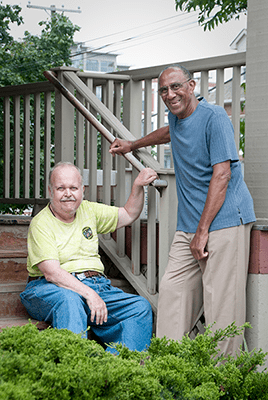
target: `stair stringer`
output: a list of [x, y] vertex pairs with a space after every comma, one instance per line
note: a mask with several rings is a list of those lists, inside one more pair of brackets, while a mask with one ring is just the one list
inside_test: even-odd
[[125, 277], [137, 292], [138, 294], [147, 299], [150, 303], [155, 316], [157, 312], [158, 293], [151, 295], [147, 290], [146, 278], [141, 274], [137, 276], [132, 273], [131, 268], [131, 261], [128, 256], [120, 257], [117, 255], [116, 246], [116, 242], [112, 239], [103, 239], [100, 234], [99, 239], [99, 244], [102, 249], [109, 257], [118, 269]]

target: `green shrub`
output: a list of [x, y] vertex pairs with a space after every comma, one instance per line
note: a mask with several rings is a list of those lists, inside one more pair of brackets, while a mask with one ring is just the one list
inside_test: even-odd
[[213, 334], [208, 327], [203, 335], [198, 335], [194, 340], [184, 337], [181, 342], [154, 337], [148, 350], [144, 352], [131, 351], [121, 345], [117, 345], [118, 357], [110, 354], [94, 341], [85, 339], [67, 330], [49, 329], [39, 332], [36, 326], [30, 323], [21, 327], [4, 328], [0, 335], [0, 400], [67, 400], [72, 399], [105, 400], [167, 400], [171, 399], [190, 400], [207, 400], [228, 399], [241, 400], [268, 399], [268, 380], [266, 371], [258, 372], [257, 367], [263, 365], [266, 354], [261, 351], [245, 352], [241, 351], [237, 358], [230, 357], [224, 358], [218, 354], [217, 346], [220, 340], [242, 333], [243, 328], [237, 328], [234, 324]]

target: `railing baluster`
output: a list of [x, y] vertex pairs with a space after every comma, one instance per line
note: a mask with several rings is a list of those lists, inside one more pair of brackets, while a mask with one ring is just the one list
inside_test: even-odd
[[14, 154], [13, 163], [14, 167], [13, 172], [13, 194], [15, 198], [20, 198], [20, 96], [14, 96]]
[[4, 97], [4, 197], [9, 199], [10, 195], [10, 98], [8, 97]]
[[167, 188], [163, 191], [160, 197], [160, 201], [159, 208], [161, 212], [159, 214], [159, 278], [159, 283], [163, 275], [168, 262], [168, 258], [169, 250], [176, 230], [176, 226], [177, 200], [176, 191], [175, 176], [174, 171], [170, 170], [168, 175], [164, 175], [164, 179], [167, 180], [168, 184]]
[[[152, 80], [150, 79], [145, 79], [144, 84], [144, 132], [144, 136], [145, 136], [152, 131]], [[151, 154], [151, 147], [147, 147], [147, 149]]]
[[[114, 157], [112, 161], [113, 162], [114, 168], [117, 172], [116, 179], [116, 189], [115, 191], [116, 195], [116, 199], [115, 206], [124, 206], [126, 199], [126, 160], [122, 157]], [[115, 95], [114, 104], [114, 114], [121, 122], [121, 99], [122, 87], [121, 83], [115, 83], [114, 90]], [[117, 231], [116, 249], [117, 255], [121, 258], [125, 256], [125, 228], [122, 228]]]
[[[159, 128], [164, 126], [165, 124], [165, 105], [163, 101], [161, 99], [159, 95], [158, 94], [157, 109], [157, 127]], [[157, 145], [157, 159], [163, 168], [164, 166], [164, 145]]]
[[24, 112], [23, 135], [24, 139], [23, 144], [23, 197], [28, 198], [30, 197], [30, 94], [28, 94], [24, 96]]
[[[40, 161], [41, 157], [40, 150], [40, 103], [41, 105], [40, 99], [40, 95], [41, 94], [37, 93], [34, 96], [34, 161], [33, 183], [34, 195], [33, 193], [34, 198], [40, 198]], [[44, 132], [44, 138], [48, 137], [47, 136], [47, 132], [45, 130]]]
[[156, 245], [157, 241], [156, 234], [156, 196], [157, 194], [154, 188], [148, 185], [148, 198], [147, 207], [148, 211], [147, 224], [147, 289], [150, 294], [156, 294]]
[[[131, 269], [133, 274], [137, 276], [140, 275], [140, 223], [140, 219], [138, 218], [131, 226]], [[132, 171], [132, 177], [131, 188], [132, 186], [134, 181], [138, 174], [137, 170], [133, 168]]]
[[[76, 111], [76, 166], [78, 166], [81, 170], [82, 171], [84, 167], [84, 118], [81, 113], [77, 110]], [[83, 104], [84, 104], [85, 100], [83, 96], [78, 93], [77, 92], [76, 96], [79, 101]]]
[[[46, 92], [45, 95], [45, 124], [44, 129], [45, 127], [44, 149], [44, 197], [47, 198], [49, 197], [48, 188], [48, 180], [49, 172], [51, 168], [51, 92]], [[39, 134], [40, 136], [40, 131]]]
[[224, 69], [220, 68], [222, 69], [217, 69], [216, 82], [216, 104], [221, 106], [224, 107]]
[[[116, 181], [117, 179], [116, 194], [116, 206], [124, 206], [126, 201], [126, 180], [127, 178], [125, 165], [126, 163], [124, 158], [120, 157], [117, 161], [117, 176]], [[124, 257], [125, 255], [125, 228], [122, 228], [117, 231], [117, 253], [119, 257]]]
[[[112, 161], [112, 157], [109, 151], [109, 142], [103, 138], [102, 143], [102, 158], [103, 180], [103, 202], [106, 204], [111, 204], [111, 179]], [[113, 113], [113, 81], [108, 81], [106, 85], [103, 89], [104, 95], [104, 103], [109, 110]], [[103, 124], [109, 131], [111, 128], [108, 124], [104, 122]], [[106, 238], [108, 237], [106, 234]]]
[[135, 135], [136, 139], [141, 137], [141, 126], [142, 104], [142, 81], [130, 81], [125, 83], [124, 87], [123, 104], [124, 104], [123, 123], [129, 130], [131, 132]]
[[200, 95], [206, 99], [208, 99], [208, 71], [201, 71], [201, 76], [200, 91]]

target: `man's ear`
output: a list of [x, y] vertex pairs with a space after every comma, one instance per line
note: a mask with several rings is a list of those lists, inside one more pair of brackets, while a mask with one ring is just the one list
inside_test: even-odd
[[50, 185], [48, 185], [48, 187], [49, 197], [52, 198], [52, 194]]
[[196, 85], [196, 81], [193, 79], [192, 78], [189, 82], [189, 84], [191, 88], [192, 92], [194, 92]]
[[83, 198], [84, 200], [85, 191], [85, 187], [84, 185], [82, 191], [83, 189]]

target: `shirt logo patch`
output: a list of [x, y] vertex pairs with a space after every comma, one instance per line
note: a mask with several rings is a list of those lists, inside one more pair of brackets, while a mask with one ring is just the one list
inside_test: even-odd
[[89, 240], [90, 239], [93, 237], [93, 233], [90, 227], [84, 227], [82, 231], [83, 234], [85, 238]]

